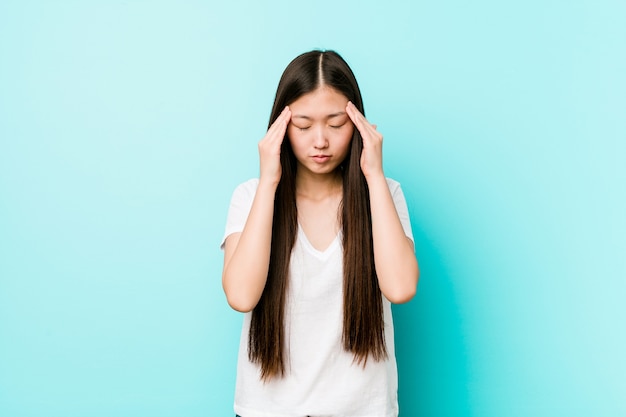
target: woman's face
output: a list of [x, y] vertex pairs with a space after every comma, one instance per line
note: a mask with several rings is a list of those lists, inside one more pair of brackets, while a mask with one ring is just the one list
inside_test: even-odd
[[292, 115], [287, 130], [287, 134], [297, 161], [299, 171], [304, 170], [314, 174], [328, 174], [333, 172], [347, 156], [354, 127], [346, 112], [348, 99], [336, 90], [326, 86], [322, 86], [312, 92], [302, 96], [289, 105]]

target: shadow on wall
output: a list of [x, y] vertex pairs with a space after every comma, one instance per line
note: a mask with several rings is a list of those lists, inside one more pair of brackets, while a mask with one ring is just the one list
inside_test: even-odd
[[452, 280], [446, 271], [438, 251], [419, 228], [414, 226], [414, 235], [416, 252], [420, 266], [420, 280], [416, 297], [406, 305], [393, 305], [396, 355], [399, 375], [399, 404], [401, 417], [428, 417], [471, 416], [468, 392], [469, 375], [460, 312], [457, 307]]

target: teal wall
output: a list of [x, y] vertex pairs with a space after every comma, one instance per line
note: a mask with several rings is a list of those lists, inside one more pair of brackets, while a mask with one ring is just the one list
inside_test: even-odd
[[409, 203], [422, 275], [416, 299], [395, 309], [402, 417], [626, 416], [626, 200], [626, 3], [617, 0], [431, 1], [210, 2], [206, 1], [1, 1], [0, 7], [0, 417], [53, 416], [232, 416], [236, 353], [242, 317], [226, 305], [220, 282], [222, 255], [219, 249], [229, 198], [235, 185], [258, 173], [256, 142], [263, 136], [278, 79], [288, 61], [310, 48], [338, 49], [353, 67], [363, 91], [367, 114], [385, 135], [385, 173], [401, 182]]

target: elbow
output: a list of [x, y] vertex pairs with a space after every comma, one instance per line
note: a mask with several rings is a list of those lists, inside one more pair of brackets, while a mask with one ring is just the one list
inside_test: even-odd
[[244, 313], [252, 311], [256, 306], [259, 300], [252, 295], [251, 293], [230, 280], [226, 271], [224, 271], [222, 278], [222, 287], [228, 304], [233, 310]]
[[246, 313], [251, 312], [254, 308], [256, 306], [249, 303], [239, 303], [235, 301], [230, 301], [232, 300], [228, 299], [228, 303], [230, 307], [234, 310], [242, 313]]
[[389, 291], [383, 295], [393, 304], [403, 304], [409, 302], [415, 296], [416, 292], [416, 285], [410, 285], [405, 288], [398, 289], [394, 291]]
[[229, 293], [228, 291], [225, 291], [227, 301], [230, 307], [234, 310], [239, 312], [246, 313], [251, 312], [255, 308], [256, 304], [250, 300], [243, 297], [241, 295]]
[[416, 262], [410, 269], [410, 271], [406, 274], [401, 282], [383, 292], [384, 296], [393, 304], [403, 304], [408, 302], [413, 299], [416, 294], [419, 277], [419, 269]]

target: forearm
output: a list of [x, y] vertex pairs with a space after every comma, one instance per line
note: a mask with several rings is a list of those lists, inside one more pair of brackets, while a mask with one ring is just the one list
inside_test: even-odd
[[250, 212], [243, 230], [238, 236], [232, 236], [227, 239], [225, 249], [225, 260], [222, 279], [223, 286], [229, 305], [235, 310], [244, 312], [251, 311], [257, 304], [263, 292], [268, 274], [271, 243], [275, 189], [275, 185], [268, 185], [260, 183], [257, 189]]
[[381, 291], [388, 300], [394, 303], [400, 303], [407, 302], [415, 295], [419, 272], [412, 242], [407, 238], [397, 213], [388, 185], [383, 175], [375, 178], [368, 179], [372, 220], [372, 229], [375, 266]]

